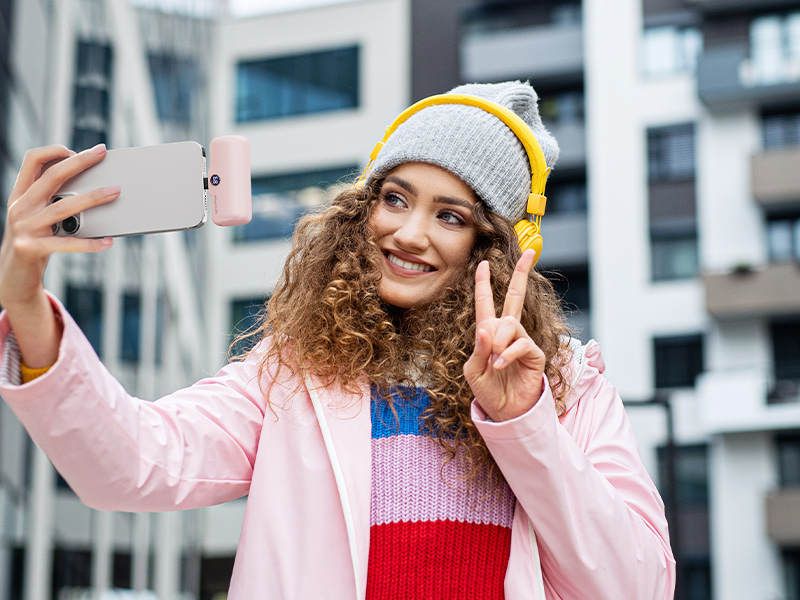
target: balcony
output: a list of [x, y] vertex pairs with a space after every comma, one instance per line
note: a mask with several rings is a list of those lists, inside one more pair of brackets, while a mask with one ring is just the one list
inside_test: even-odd
[[462, 41], [461, 51], [462, 79], [473, 81], [493, 81], [517, 78], [529, 78], [539, 86], [543, 80], [555, 83], [580, 82], [583, 71], [583, 37], [581, 24], [550, 24], [511, 29], [467, 32]]
[[800, 488], [787, 488], [770, 492], [766, 497], [766, 513], [767, 533], [772, 540], [782, 546], [800, 546]]
[[741, 42], [709, 48], [700, 57], [697, 68], [698, 95], [703, 102], [711, 108], [760, 108], [800, 100], [800, 64], [787, 60], [778, 64], [762, 65], [749, 59], [749, 44]]
[[795, 429], [800, 427], [800, 395], [790, 398], [785, 398], [779, 403], [768, 403], [768, 397], [771, 386], [770, 379], [765, 369], [749, 368], [745, 369], [706, 372], [697, 377], [697, 392], [700, 403], [700, 428], [706, 435]]
[[706, 300], [706, 310], [715, 318], [737, 318], [770, 317], [800, 313], [800, 267], [795, 262], [769, 264], [761, 268], [737, 270], [731, 272], [706, 274], [702, 277]]
[[792, 147], [773, 150], [755, 155], [751, 160], [751, 171], [752, 193], [755, 198], [765, 209], [776, 208], [792, 203], [800, 206], [800, 148]]

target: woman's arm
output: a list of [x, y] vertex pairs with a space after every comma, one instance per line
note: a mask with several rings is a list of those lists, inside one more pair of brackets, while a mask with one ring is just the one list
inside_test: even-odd
[[[11, 381], [0, 381], [0, 393], [30, 434], [84, 503], [101, 510], [158, 511], [191, 508], [219, 503], [248, 494], [266, 403], [258, 384], [258, 357], [229, 365], [213, 376], [155, 402], [132, 398], [101, 363], [85, 336], [58, 301], [48, 296], [49, 309], [62, 316], [64, 327], [56, 362], [47, 373], [20, 387]], [[12, 331], [6, 314], [0, 320], [0, 342], [5, 360], [10, 361], [9, 342]], [[8, 373], [7, 365], [3, 365], [2, 373]]]

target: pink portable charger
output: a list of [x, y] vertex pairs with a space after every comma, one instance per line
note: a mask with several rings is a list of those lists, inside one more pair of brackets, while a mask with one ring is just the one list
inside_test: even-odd
[[212, 139], [209, 147], [210, 155], [208, 173], [208, 200], [213, 222], [220, 226], [231, 226], [247, 224], [252, 218], [250, 151], [249, 139], [240, 135], [228, 135]]

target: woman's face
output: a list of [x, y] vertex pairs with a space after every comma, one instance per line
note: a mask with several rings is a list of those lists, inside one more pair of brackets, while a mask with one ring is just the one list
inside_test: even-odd
[[477, 201], [472, 189], [455, 175], [439, 167], [423, 163], [406, 163], [391, 171], [382, 184], [378, 202], [370, 218], [370, 225], [383, 256], [379, 294], [386, 303], [403, 308], [422, 306], [435, 300], [446, 287], [463, 275], [477, 236], [471, 209]]

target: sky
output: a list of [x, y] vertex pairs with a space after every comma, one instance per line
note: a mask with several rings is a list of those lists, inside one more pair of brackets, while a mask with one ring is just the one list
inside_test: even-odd
[[354, 0], [131, 0], [132, 3], [139, 6], [158, 7], [168, 11], [189, 12], [203, 14], [214, 13], [221, 5], [226, 5], [231, 16], [243, 17], [273, 12], [278, 12], [295, 9], [320, 6], [341, 3]]

